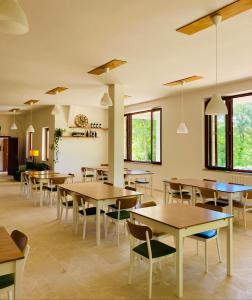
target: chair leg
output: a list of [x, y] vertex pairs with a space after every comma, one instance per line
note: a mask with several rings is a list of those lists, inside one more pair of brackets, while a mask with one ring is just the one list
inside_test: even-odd
[[60, 213], [59, 217], [60, 221], [62, 220], [63, 210], [63, 205], [60, 205]]
[[206, 240], [205, 243], [205, 272], [208, 273], [208, 245]]
[[65, 221], [65, 223], [67, 223], [68, 217], [68, 207], [66, 207]]
[[197, 257], [199, 254], [199, 241], [197, 239], [196, 241], [197, 247], [196, 245], [197, 249]]
[[246, 215], [246, 211], [247, 210], [243, 209], [243, 216], [244, 224], [244, 228], [246, 231], [246, 226], [247, 220], [245, 219], [247, 219]]
[[103, 223], [104, 221], [104, 230], [105, 238], [107, 238], [107, 224], [106, 215], [105, 212], [103, 217], [104, 217]]
[[12, 290], [9, 289], [8, 292], [8, 300], [13, 300], [13, 295]]
[[86, 234], [86, 226], [87, 222], [86, 217], [84, 217], [83, 226], [83, 240], [85, 240]]
[[120, 230], [119, 226], [120, 224], [117, 220], [116, 224], [117, 238], [117, 244], [119, 247], [119, 233], [120, 235], [119, 228]]
[[79, 212], [78, 215], [76, 217], [75, 232], [76, 235], [78, 233], [79, 223]]
[[217, 236], [216, 240], [218, 255], [220, 264], [222, 262], [222, 258], [221, 254], [220, 245], [219, 237]]
[[152, 263], [150, 260], [149, 271], [149, 289], [148, 298], [151, 299], [152, 295]]

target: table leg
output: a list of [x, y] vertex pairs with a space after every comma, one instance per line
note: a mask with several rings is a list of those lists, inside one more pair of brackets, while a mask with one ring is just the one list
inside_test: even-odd
[[57, 219], [59, 219], [60, 211], [60, 193], [58, 187], [57, 189]]
[[41, 179], [40, 182], [40, 208], [43, 204], [43, 184]]
[[233, 212], [233, 194], [232, 193], [228, 193], [228, 213], [232, 214]]
[[21, 281], [22, 271], [22, 267], [23, 261], [21, 260], [16, 260], [15, 263], [15, 275], [14, 292], [14, 300], [22, 299], [21, 298]]
[[229, 222], [227, 230], [227, 274], [228, 276], [232, 276], [233, 268], [233, 220], [231, 217], [228, 222]]
[[100, 211], [102, 207], [100, 206], [102, 206], [100, 201], [97, 201], [96, 206], [96, 243], [98, 247], [100, 244]]
[[153, 194], [153, 177], [151, 174], [150, 178], [151, 192], [151, 197]]
[[176, 236], [176, 293], [177, 297], [183, 297], [183, 238], [180, 230], [178, 230]]
[[195, 205], [196, 203], [196, 188], [194, 187], [192, 187], [192, 205]]

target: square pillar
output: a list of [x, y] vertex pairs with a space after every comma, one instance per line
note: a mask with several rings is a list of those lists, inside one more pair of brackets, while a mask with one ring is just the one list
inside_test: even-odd
[[108, 153], [109, 175], [109, 182], [113, 183], [117, 187], [124, 187], [124, 95], [123, 86], [118, 84], [114, 84], [109, 86], [109, 95], [111, 98], [114, 105], [108, 108], [109, 114], [109, 118], [108, 122], [109, 126], [108, 141]]

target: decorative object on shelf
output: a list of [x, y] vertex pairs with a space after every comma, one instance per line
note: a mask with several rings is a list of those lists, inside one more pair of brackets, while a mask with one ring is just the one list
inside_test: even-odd
[[88, 119], [85, 115], [81, 114], [77, 114], [79, 115], [75, 116], [74, 122], [77, 127], [81, 127], [84, 128], [88, 126]]
[[16, 35], [28, 33], [27, 32], [29, 31], [29, 26], [27, 18], [22, 8], [18, 2], [17, 0], [3, 0], [5, 1], [0, 1], [0, 32], [2, 32], [8, 34], [18, 34]]
[[215, 92], [212, 96], [207, 106], [205, 111], [205, 115], [227, 115], [228, 113], [227, 107], [221, 96], [218, 92], [218, 26], [222, 20], [222, 16], [217, 14], [212, 17], [212, 20], [215, 25], [216, 29], [216, 70], [216, 74]]
[[56, 163], [58, 162], [59, 146], [59, 141], [61, 138], [65, 129], [60, 128], [56, 128], [54, 134], [54, 143], [55, 157], [54, 162]]
[[97, 137], [97, 132], [95, 131], [87, 130], [84, 132], [72, 132], [72, 137], [85, 137], [89, 138], [88, 137], [92, 138], [93, 137]]

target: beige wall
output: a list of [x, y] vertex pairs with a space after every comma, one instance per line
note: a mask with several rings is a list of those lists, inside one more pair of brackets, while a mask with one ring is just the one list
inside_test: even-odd
[[[211, 96], [213, 89], [208, 88], [197, 91], [198, 92], [185, 93], [184, 102], [184, 109], [185, 121], [189, 129], [189, 135], [180, 135], [175, 132], [180, 121], [180, 100], [179, 96], [173, 96], [153, 101], [125, 107], [125, 112], [131, 112], [156, 107], [162, 107], [163, 118], [162, 123], [162, 141], [162, 158], [163, 162], [162, 165], [127, 163], [126, 166], [130, 168], [137, 169], [151, 170], [155, 172], [154, 183], [154, 188], [158, 189], [162, 189], [162, 179], [173, 177], [214, 178], [225, 181], [234, 180], [236, 175], [229, 173], [204, 170], [204, 116], [203, 103], [205, 98]], [[223, 85], [220, 89], [222, 95], [227, 94], [245, 92], [252, 88], [252, 80], [245, 80], [245, 81]], [[251, 176], [248, 174], [247, 184], [251, 181]]]

